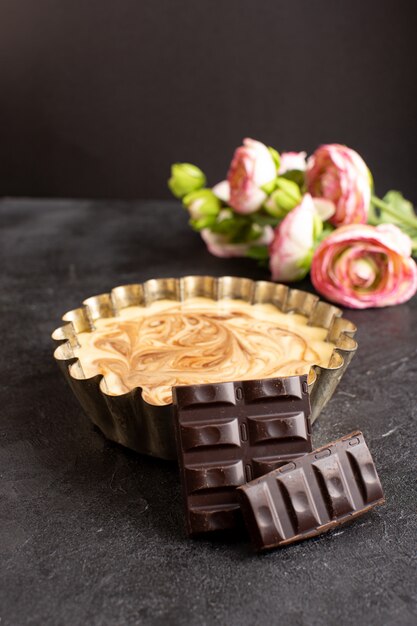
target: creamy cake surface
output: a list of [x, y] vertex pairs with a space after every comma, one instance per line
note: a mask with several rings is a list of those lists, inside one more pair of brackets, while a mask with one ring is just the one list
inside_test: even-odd
[[[134, 306], [122, 309], [119, 316], [95, 320], [95, 330], [78, 334], [79, 346], [74, 349], [74, 355], [78, 357], [85, 377], [103, 374], [102, 387], [110, 396], [123, 394], [137, 387], [142, 387], [144, 399], [150, 404], [159, 405], [169, 404], [172, 400], [172, 386], [307, 374], [313, 364], [327, 367], [335, 344], [325, 341], [327, 329], [307, 325], [308, 319], [300, 314], [283, 313], [271, 304], [252, 304], [239, 300], [213, 300], [206, 298], [191, 298], [183, 302], [162, 299], [146, 307]], [[76, 368], [72, 367], [71, 372], [74, 377], [81, 377]]]

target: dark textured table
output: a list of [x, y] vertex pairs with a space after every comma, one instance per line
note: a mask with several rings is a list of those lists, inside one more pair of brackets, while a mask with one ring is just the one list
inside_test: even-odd
[[123, 624], [244, 626], [257, 624], [302, 625], [412, 625], [417, 619], [415, 562], [417, 521], [416, 478], [417, 300], [394, 308], [348, 313], [358, 327], [359, 350], [339, 389], [313, 429], [315, 447], [358, 428], [363, 430], [373, 453], [386, 494], [387, 504], [353, 523], [324, 536], [257, 557], [246, 541], [192, 540], [185, 538], [177, 466], [140, 456], [106, 441], [83, 414], [53, 361], [50, 333], [59, 323], [61, 313], [80, 304], [84, 297], [109, 290], [114, 286], [155, 277], [195, 273], [228, 274], [265, 278], [267, 274], [247, 259], [221, 260], [208, 255], [198, 236], [187, 229], [185, 213], [176, 202], [121, 202], [1, 200], [1, 318], [2, 348], [0, 445], [1, 559], [0, 624], [22, 626]]

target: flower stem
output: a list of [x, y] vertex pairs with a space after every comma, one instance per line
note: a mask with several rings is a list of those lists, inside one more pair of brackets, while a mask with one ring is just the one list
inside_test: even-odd
[[399, 214], [392, 206], [386, 203], [382, 200], [375, 196], [372, 196], [371, 201], [372, 204], [386, 213], [395, 218], [400, 222], [409, 226], [415, 228], [417, 227], [417, 217], [410, 217], [403, 214]]

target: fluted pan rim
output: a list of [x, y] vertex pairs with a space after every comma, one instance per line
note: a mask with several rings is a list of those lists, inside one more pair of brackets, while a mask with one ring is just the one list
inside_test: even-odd
[[[79, 367], [79, 360], [74, 356], [73, 347], [77, 345], [77, 335], [81, 332], [91, 332], [95, 327], [95, 320], [115, 316], [123, 309], [133, 305], [148, 306], [156, 300], [169, 299], [180, 301], [199, 296], [207, 297], [215, 300], [230, 299], [241, 299], [251, 304], [271, 303], [284, 313], [300, 313], [308, 318], [308, 324], [327, 329], [326, 341], [333, 342], [335, 347], [327, 366], [315, 365], [311, 367], [308, 380], [314, 421], [332, 394], [357, 348], [357, 343], [354, 338], [357, 326], [343, 317], [341, 309], [319, 299], [317, 295], [281, 284], [231, 276], [214, 277], [189, 275], [179, 278], [158, 278], [139, 283], [117, 286], [107, 293], [102, 293], [85, 299], [80, 307], [66, 312], [62, 318], [65, 323], [54, 330], [52, 337], [58, 345], [53, 354], [77, 395], [96, 396], [90, 401], [97, 404], [97, 391], [112, 414], [115, 404], [138, 401], [145, 412], [154, 411], [163, 408], [150, 405], [142, 398], [142, 389], [138, 387], [124, 394], [116, 395], [108, 394], [102, 383], [103, 375], [79, 378], [72, 375], [73, 369]], [[87, 399], [81, 402], [87, 412], [91, 412]], [[85, 387], [79, 394], [74, 388], [75, 380], [77, 389]], [[120, 440], [129, 447], [134, 447]]]

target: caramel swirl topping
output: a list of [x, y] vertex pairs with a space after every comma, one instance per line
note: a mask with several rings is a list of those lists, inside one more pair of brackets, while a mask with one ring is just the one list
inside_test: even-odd
[[242, 301], [218, 301], [202, 298], [193, 298], [184, 302], [160, 301], [145, 307], [130, 307], [121, 311], [118, 317], [97, 320], [94, 331], [78, 334], [79, 346], [73, 351], [80, 361], [84, 377], [103, 374], [102, 388], [110, 395], [120, 395], [138, 387], [142, 388], [143, 397], [149, 404], [160, 405], [169, 404], [172, 400], [172, 386], [293, 375], [308, 373], [312, 364], [327, 366], [335, 344], [325, 342], [326, 329], [307, 326], [307, 318], [301, 315], [280, 313], [273, 305], [263, 304], [251, 305]]

